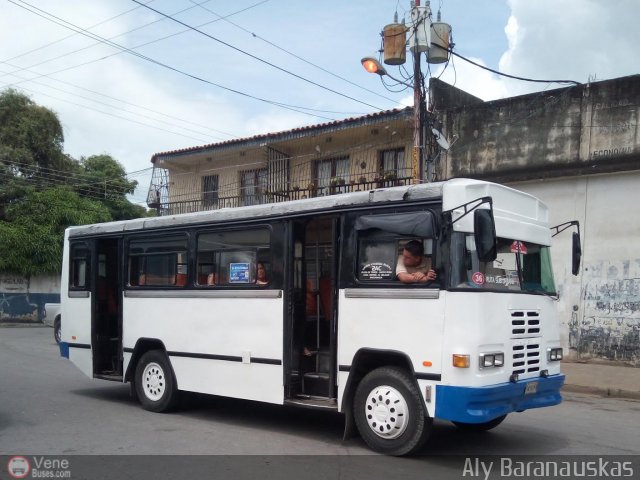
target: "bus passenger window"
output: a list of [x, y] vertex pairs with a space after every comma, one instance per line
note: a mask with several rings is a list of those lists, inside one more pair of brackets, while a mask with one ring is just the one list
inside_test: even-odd
[[[249, 230], [235, 230], [203, 233], [198, 235], [197, 244], [197, 285], [209, 287], [231, 285], [235, 286], [260, 285], [268, 285], [269, 277], [270, 239], [269, 230], [262, 228], [256, 228]], [[261, 263], [263, 270], [259, 274], [264, 276], [265, 280], [258, 281], [258, 267]]]
[[392, 281], [395, 277], [395, 271], [397, 243], [394, 237], [380, 236], [368, 236], [368, 238], [361, 238], [359, 242], [358, 270], [357, 275], [360, 281]]
[[90, 253], [88, 247], [84, 244], [71, 245], [71, 261], [69, 275], [69, 286], [71, 289], [80, 290], [88, 289], [89, 267]]
[[132, 240], [129, 245], [129, 286], [164, 286], [183, 287], [187, 285], [188, 274], [187, 267], [187, 239], [185, 235], [170, 237], [154, 237]]

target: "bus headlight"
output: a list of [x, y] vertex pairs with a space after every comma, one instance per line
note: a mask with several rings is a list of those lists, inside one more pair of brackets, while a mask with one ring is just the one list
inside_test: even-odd
[[490, 353], [481, 353], [479, 357], [479, 366], [481, 369], [488, 368], [501, 368], [504, 364], [504, 352], [492, 352]]
[[560, 346], [559, 348], [548, 348], [547, 351], [547, 357], [548, 361], [561, 361], [563, 357], [563, 350]]

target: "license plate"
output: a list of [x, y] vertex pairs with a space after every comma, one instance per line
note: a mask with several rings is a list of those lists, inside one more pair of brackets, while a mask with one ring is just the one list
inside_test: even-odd
[[526, 384], [524, 394], [527, 395], [533, 394], [537, 393], [538, 386], [538, 382], [537, 381], [533, 381]]

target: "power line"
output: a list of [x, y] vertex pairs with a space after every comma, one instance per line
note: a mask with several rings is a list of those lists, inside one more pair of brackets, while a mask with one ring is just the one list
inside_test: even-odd
[[264, 59], [260, 58], [233, 45], [209, 34], [158, 10], [151, 7], [137, 0], [131, 0], [134, 2], [152, 11], [192, 30], [208, 38], [224, 45], [255, 60], [270, 66], [287, 74], [323, 89], [351, 100], [378, 110], [384, 110], [381, 108], [357, 99], [353, 97], [335, 90], [299, 75]]
[[[6, 60], [0, 62], [17, 69], [8, 73], [13, 74], [17, 72], [25, 70], [40, 76], [44, 76], [53, 81], [64, 84], [110, 99], [175, 120], [234, 138], [239, 136], [172, 115], [130, 102], [68, 82], [51, 77], [50, 74], [40, 74], [29, 69], [55, 59], [61, 58], [95, 46], [103, 43], [99, 41], [93, 44], [44, 61], [27, 67], [20, 67], [7, 62], [14, 59], [35, 51], [39, 50], [65, 39], [69, 38], [77, 34], [77, 32], [55, 42], [50, 43]], [[262, 0], [258, 2], [214, 20], [204, 23], [198, 26], [207, 25], [231, 17], [268, 2], [269, 0]], [[189, 28], [179, 32], [148, 42], [130, 48], [136, 49], [189, 31]], [[165, 19], [160, 19], [145, 24], [109, 38], [114, 39], [161, 21]], [[134, 8], [87, 28], [92, 28], [112, 20], [118, 17], [137, 9], [142, 8], [140, 5]], [[178, 14], [209, 2], [208, 0], [194, 6], [179, 11], [174, 14]], [[119, 51], [111, 55], [100, 58], [103, 60], [112, 56], [119, 55], [123, 51]], [[35, 83], [34, 79], [26, 79], [23, 81], [32, 81]], [[13, 84], [22, 83], [23, 82], [17, 82]]]
[[397, 101], [383, 95], [360, 85], [346, 78], [332, 72], [327, 69], [312, 62], [278, 45], [230, 20], [220, 15], [209, 8], [203, 6], [204, 2], [199, 4], [194, 0], [189, 0], [193, 3], [205, 10], [217, 16], [219, 20], [223, 20], [228, 23], [262, 41], [283, 52], [328, 74], [359, 88], [391, 102], [397, 105]]
[[541, 83], [561, 83], [577, 85], [581, 85], [581, 83], [573, 80], [550, 80], [534, 79], [512, 75], [501, 72], [485, 66], [471, 60], [461, 55], [454, 51], [450, 47], [449, 52], [465, 61], [478, 67], [496, 74], [502, 76], [518, 80], [530, 82]]
[[[1, 61], [0, 62], [5, 63], [25, 56], [40, 50], [44, 49], [61, 42], [72, 37], [76, 35], [76, 33], [74, 33], [61, 38], [57, 40], [53, 41], [41, 46], [22, 53]], [[139, 5], [107, 19], [99, 22], [86, 28], [91, 29], [109, 22], [127, 14], [138, 9], [143, 7]], [[148, 3], [151, 3], [156, 0], [149, 0]], [[202, 4], [212, 1], [208, 0]]]
[[[195, 137], [182, 133], [173, 131], [160, 127], [112, 113], [101, 110], [65, 99], [48, 94], [35, 90], [23, 87], [18, 87], [23, 90], [48, 97], [66, 103], [99, 113], [123, 120], [133, 123], [180, 136], [206, 144], [207, 140]], [[8, 84], [4, 85], [8, 87]]]
[[[167, 125], [178, 128], [200, 135], [206, 136], [209, 138], [222, 141], [223, 138], [213, 136], [206, 133], [182, 126], [173, 124], [150, 116], [135, 112], [126, 109], [122, 109], [124, 112]], [[75, 97], [99, 104], [107, 107], [116, 109], [116, 106], [87, 97], [62, 89], [51, 86], [41, 82], [31, 81], [33, 83], [67, 94], [71, 95]], [[13, 76], [24, 79], [24, 77], [21, 77], [14, 74], [10, 74]], [[186, 137], [189, 138], [196, 139], [193, 137]]]
[[[249, 98], [285, 109], [318, 118], [334, 121], [337, 119], [310, 113], [299, 109], [309, 110], [313, 111], [314, 109], [287, 104], [263, 98], [238, 90], [231, 88], [189, 73], [134, 51], [130, 49], [87, 31], [69, 22], [20, 0], [6, 0], [11, 3], [51, 22], [91, 38], [96, 39], [108, 45], [121, 50], [134, 56], [193, 79], [237, 94]], [[101, 60], [101, 59], [92, 61], [50, 73], [57, 73]], [[31, 8], [43, 12], [42, 14], [30, 9]], [[18, 4], [18, 1], [25, 5]], [[60, 21], [53, 20], [52, 18], [59, 20]], [[44, 15], [49, 15], [51, 18]], [[29, 8], [25, 7], [26, 4]]]

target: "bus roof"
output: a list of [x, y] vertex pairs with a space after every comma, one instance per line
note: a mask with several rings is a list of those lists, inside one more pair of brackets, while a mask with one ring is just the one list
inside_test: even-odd
[[251, 206], [227, 208], [175, 215], [156, 217], [149, 217], [73, 227], [69, 227], [67, 231], [70, 238], [75, 237], [118, 233], [205, 223], [225, 223], [229, 222], [300, 214], [339, 209], [343, 207], [373, 205], [391, 202], [426, 200], [437, 200], [442, 198], [443, 185], [447, 183], [458, 182], [487, 183], [473, 180], [451, 180], [449, 181], [378, 189], [367, 191], [347, 193], [320, 197]]

